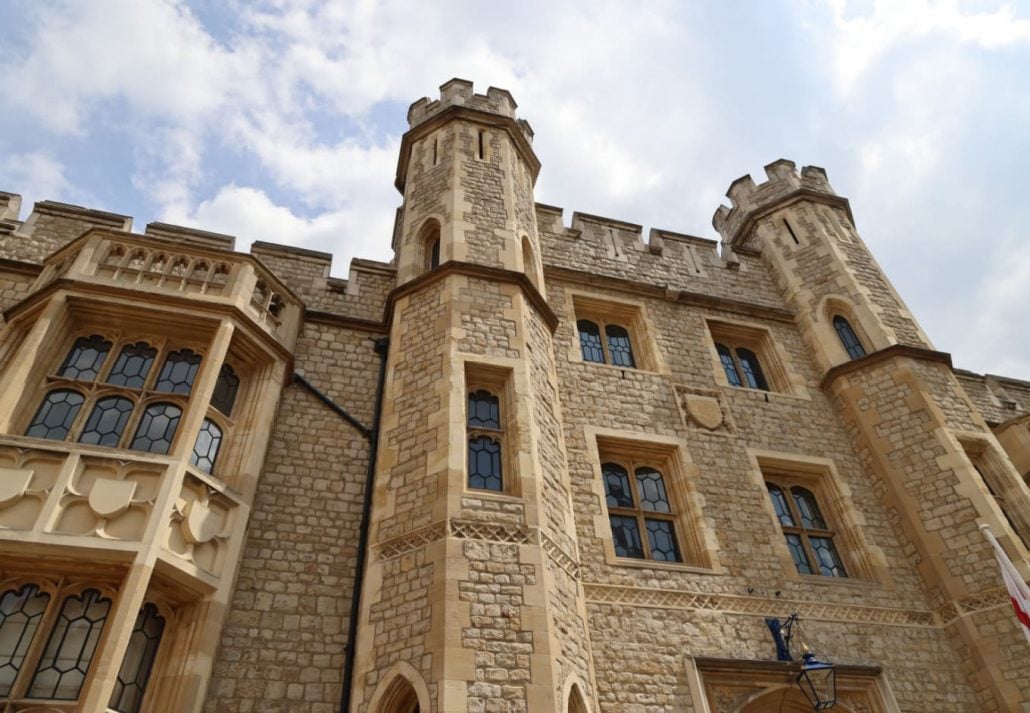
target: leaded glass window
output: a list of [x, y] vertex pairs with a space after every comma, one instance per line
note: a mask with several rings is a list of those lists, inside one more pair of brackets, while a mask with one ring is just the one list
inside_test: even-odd
[[66, 597], [51, 632], [28, 692], [28, 697], [57, 700], [73, 700], [77, 699], [102, 633], [112, 601], [93, 588], [79, 594]]
[[598, 325], [588, 320], [577, 320], [577, 328], [579, 333], [581, 352], [583, 360], [588, 362], [603, 363], [605, 362], [600, 331]]
[[210, 404], [225, 416], [231, 416], [240, 383], [239, 378], [228, 364], [223, 364], [219, 373]]
[[498, 396], [484, 389], [478, 389], [468, 393], [467, 421], [468, 455], [468, 488], [500, 491], [504, 489], [503, 477], [503, 457], [502, 446], [503, 436], [500, 400]]
[[154, 388], [157, 391], [189, 395], [201, 362], [201, 356], [188, 349], [181, 349], [169, 353], [165, 360]]
[[842, 344], [845, 348], [849, 356], [852, 360], [860, 358], [866, 355], [865, 350], [853, 329], [847, 319], [840, 315], [833, 316], [832, 324]]
[[90, 444], [108, 446], [117, 446], [135, 405], [131, 399], [118, 396], [112, 396], [98, 400], [90, 413], [78, 442]]
[[631, 368], [635, 368], [635, 365], [629, 333], [625, 328], [617, 325], [607, 325], [605, 329], [609, 354], [613, 365]]
[[23, 664], [29, 647], [38, 628], [50, 598], [48, 594], [41, 592], [35, 584], [27, 584], [19, 588], [6, 591], [0, 599], [0, 697], [5, 697], [10, 695], [15, 679]]
[[138, 343], [125, 345], [120, 352], [106, 380], [108, 384], [138, 389], [143, 387], [158, 351], [144, 342], [136, 342]]
[[722, 343], [716, 343], [715, 347], [722, 367], [725, 373], [728, 383], [732, 386], [768, 391], [770, 389], [757, 355], [754, 351], [743, 347], [732, 348]]
[[210, 419], [204, 419], [203, 423], [197, 437], [191, 457], [190, 463], [205, 473], [211, 473], [213, 469], [222, 440], [223, 435], [220, 427]]
[[77, 339], [58, 372], [59, 376], [70, 379], [86, 381], [95, 381], [100, 371], [101, 367], [111, 347], [111, 342], [99, 335], [93, 335]]
[[155, 605], [147, 603], [138, 614], [123, 661], [117, 676], [109, 707], [120, 713], [139, 713], [165, 625], [165, 620], [160, 615]]
[[431, 242], [429, 249], [429, 268], [434, 269], [440, 265], [440, 241], [438, 237]]
[[821, 511], [816, 495], [808, 488], [794, 483], [766, 481], [767, 490], [779, 523], [783, 531], [788, 550], [799, 573], [843, 578], [848, 576], [842, 560], [834, 542], [835, 533], [831, 530]]
[[606, 324], [580, 318], [577, 323], [582, 359], [587, 362], [600, 363], [606, 363], [625, 368], [636, 368], [631, 337], [627, 329], [617, 324]]
[[26, 431], [26, 436], [56, 440], [65, 440], [85, 399], [79, 392], [70, 390], [55, 390], [47, 394], [28, 427]]
[[175, 404], [161, 402], [149, 405], [143, 413], [130, 446], [131, 449], [159, 454], [168, 454], [183, 411]]
[[659, 561], [682, 562], [675, 526], [675, 515], [661, 471], [649, 466], [637, 466], [631, 463], [605, 462], [601, 467], [616, 556]]

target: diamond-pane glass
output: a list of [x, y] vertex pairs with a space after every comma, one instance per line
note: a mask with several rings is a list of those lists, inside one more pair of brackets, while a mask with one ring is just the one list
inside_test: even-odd
[[841, 577], [847, 577], [843, 564], [837, 551], [831, 539], [829, 538], [813, 536], [809, 538], [811, 546], [816, 556], [821, 574], [826, 576]]
[[114, 385], [132, 388], [142, 388], [158, 351], [142, 341], [123, 347], [107, 379], [107, 383]]
[[91, 589], [65, 598], [57, 620], [54, 625], [28, 692], [28, 697], [59, 700], [75, 700], [78, 696], [98, 643], [111, 606], [111, 600], [100, 596], [100, 592]]
[[645, 525], [647, 530], [651, 554], [651, 558], [657, 561], [677, 562], [681, 561], [676, 540], [673, 523], [666, 520], [645, 519]]
[[56, 440], [62, 440], [66, 438], [73, 422], [84, 401], [84, 397], [77, 392], [69, 390], [56, 390], [47, 394], [26, 431], [26, 436]]
[[130, 447], [131, 449], [166, 455], [170, 449], [181, 415], [181, 410], [178, 406], [168, 403], [156, 403], [147, 407], [140, 421]]
[[837, 333], [839, 338], [852, 360], [865, 356], [865, 350], [850, 324], [844, 317], [838, 315], [833, 318], [833, 325]]
[[189, 394], [201, 362], [201, 356], [188, 349], [182, 349], [169, 353], [166, 358], [154, 388], [158, 391], [182, 394]]
[[468, 453], [468, 488], [501, 491], [503, 487], [501, 457], [501, 444], [496, 440], [487, 436], [478, 436], [469, 440]]
[[231, 367], [226, 364], [221, 367], [212, 397], [211, 405], [226, 416], [230, 416], [236, 399], [240, 381]]
[[790, 512], [784, 491], [778, 486], [767, 482], [767, 488], [774, 508], [781, 525], [791, 526], [795, 525], [794, 520]]
[[209, 419], [205, 419], [198, 434], [192, 454], [190, 462], [204, 473], [212, 473], [222, 439], [222, 432], [218, 425]]
[[736, 352], [746, 384], [751, 389], [769, 390], [768, 384], [766, 380], [758, 359], [753, 351], [743, 348], [738, 348]]
[[790, 553], [799, 573], [806, 574], [813, 574], [813, 571], [809, 563], [802, 544], [801, 538], [798, 534], [785, 533], [785, 537]]
[[804, 488], [795, 486], [790, 489], [792, 495], [800, 516], [802, 527], [806, 529], [827, 529], [826, 523], [822, 516], [814, 495], [808, 490]]
[[610, 357], [613, 365], [631, 368], [635, 368], [631, 342], [629, 334], [625, 328], [615, 325], [608, 325], [605, 330]]
[[640, 468], [635, 471], [639, 488], [640, 504], [642, 510], [655, 512], [672, 513], [661, 473], [652, 468]]
[[644, 556], [638, 525], [636, 518], [613, 515], [609, 516], [616, 556], [622, 557], [643, 558]]
[[78, 442], [82, 443], [107, 446], [117, 446], [134, 407], [134, 402], [127, 398], [114, 396], [101, 399], [95, 405], [87, 420]]
[[501, 429], [498, 397], [485, 390], [478, 390], [468, 394], [468, 427], [473, 428], [483, 428], [497, 430]]
[[27, 584], [16, 590], [9, 590], [0, 597], [0, 697], [5, 697], [9, 695], [14, 681], [23, 663], [28, 649], [36, 632], [50, 598], [48, 594], [40, 592], [36, 585]]
[[743, 385], [737, 370], [731, 353], [728, 347], [722, 344], [716, 343], [716, 349], [729, 384], [733, 386], [740, 387]]
[[583, 360], [589, 362], [604, 363], [604, 358], [599, 326], [593, 322], [586, 320], [580, 320], [576, 322], [579, 334], [582, 357]]
[[102, 364], [110, 349], [112, 343], [98, 335], [94, 335], [77, 339], [59, 371], [59, 376], [75, 380], [93, 381], [97, 378]]
[[111, 699], [108, 707], [120, 713], [139, 713], [146, 688], [163, 632], [165, 622], [154, 605], [147, 603], [139, 613], [115, 683]]
[[609, 507], [616, 507], [633, 508], [632, 495], [630, 489], [629, 475], [626, 469], [616, 463], [604, 463], [602, 467], [606, 496], [606, 502]]

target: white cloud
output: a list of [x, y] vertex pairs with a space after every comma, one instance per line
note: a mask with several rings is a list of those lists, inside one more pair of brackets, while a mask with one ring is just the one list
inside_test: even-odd
[[27, 153], [9, 155], [0, 160], [0, 175], [8, 176], [11, 183], [11, 188], [22, 195], [24, 208], [39, 200], [72, 200], [72, 189], [65, 175], [65, 166], [54, 157], [44, 152], [31, 152]]
[[846, 0], [827, 0], [833, 14], [834, 31], [831, 42], [835, 55], [834, 62], [839, 90], [845, 94], [851, 92], [860, 78], [896, 44], [932, 35], [989, 49], [1022, 42], [1030, 42], [1030, 19], [1018, 16], [1014, 7], [1009, 3], [1000, 4], [992, 11], [964, 12], [959, 0], [875, 0], [871, 14], [848, 17], [851, 4]]

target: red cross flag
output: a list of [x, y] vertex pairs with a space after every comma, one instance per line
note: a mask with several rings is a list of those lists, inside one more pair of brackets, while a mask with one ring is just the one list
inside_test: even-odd
[[988, 540], [993, 546], [998, 563], [1001, 569], [1003, 578], [1009, 593], [1011, 602], [1029, 644], [1030, 642], [1030, 589], [994, 536], [987, 524], [983, 524], [979, 527]]

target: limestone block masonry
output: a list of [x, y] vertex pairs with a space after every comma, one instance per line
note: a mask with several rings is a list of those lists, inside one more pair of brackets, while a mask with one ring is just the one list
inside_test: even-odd
[[803, 642], [837, 667], [837, 710], [859, 713], [1030, 711], [1030, 653], [980, 525], [988, 524], [1025, 579], [1030, 572], [1030, 382], [960, 370], [931, 342], [858, 235], [849, 202], [834, 192], [823, 169], [780, 160], [766, 166], [767, 180], [736, 179], [713, 220], [722, 242], [679, 232], [615, 220], [535, 203], [534, 184], [542, 166], [511, 93], [455, 79], [410, 107], [395, 177], [400, 194], [390, 263], [355, 259], [346, 279], [331, 277], [331, 255], [268, 242], [236, 253], [234, 237], [155, 222], [134, 233], [132, 218], [46, 200], [22, 219], [21, 196], [0, 191], [0, 712], [627, 713], [771, 713], [812, 710], [795, 684], [798, 664], [779, 661], [764, 618], [799, 615], [793, 655]]

